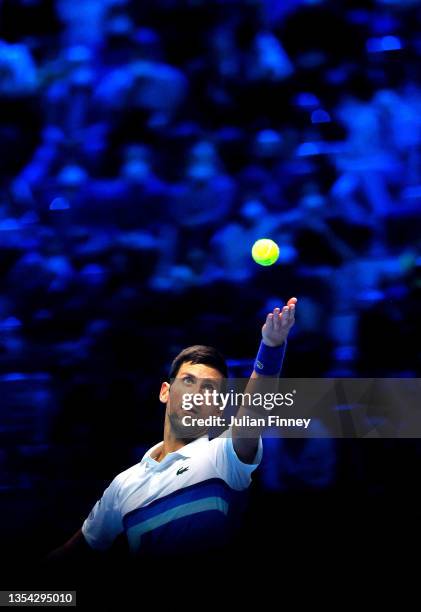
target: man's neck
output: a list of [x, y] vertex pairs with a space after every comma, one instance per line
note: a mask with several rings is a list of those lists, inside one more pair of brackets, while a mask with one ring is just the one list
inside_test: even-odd
[[176, 451], [183, 447], [192, 440], [189, 440], [177, 438], [172, 429], [168, 418], [165, 418], [164, 432], [163, 443], [160, 449], [158, 454], [155, 458], [156, 462], [161, 462], [165, 457], [169, 453]]

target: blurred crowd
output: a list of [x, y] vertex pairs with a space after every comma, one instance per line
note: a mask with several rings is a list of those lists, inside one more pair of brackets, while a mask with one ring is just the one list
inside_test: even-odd
[[[142, 442], [156, 441], [162, 421], [155, 394], [170, 359], [190, 343], [216, 344], [226, 355], [233, 374], [244, 376], [250, 371], [265, 311], [294, 295], [299, 298], [298, 315], [283, 373], [292, 376], [419, 376], [421, 340], [415, 331], [420, 309], [421, 83], [419, 74], [421, 1], [247, 0], [243, 2], [210, 0], [81, 0], [1, 0], [0, 7], [0, 387], [4, 402], [0, 435], [7, 442], [18, 432], [22, 441], [17, 457], [3, 450], [3, 486], [7, 486], [7, 468], [29, 452], [34, 473], [23, 472], [21, 486], [46, 469], [44, 447], [57, 443], [57, 474], [63, 469], [59, 454], [66, 444], [89, 442], [95, 449], [72, 457], [72, 472], [87, 478], [108, 473], [117, 453], [123, 466], [133, 458]], [[265, 471], [266, 485], [279, 491], [298, 482], [329, 487], [335, 476], [333, 443], [313, 443], [284, 464], [284, 484]], [[255, 239], [270, 237], [280, 245], [280, 261], [270, 269], [257, 266], [249, 255]], [[278, 441], [277, 458], [288, 455], [288, 445]], [[35, 438], [41, 456], [29, 449]]]

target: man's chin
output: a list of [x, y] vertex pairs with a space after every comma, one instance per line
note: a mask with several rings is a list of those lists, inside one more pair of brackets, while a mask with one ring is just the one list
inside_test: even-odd
[[198, 438], [208, 434], [209, 428], [205, 427], [190, 426], [183, 424], [181, 418], [170, 418], [171, 428], [173, 432], [177, 438], [182, 440], [191, 441]]

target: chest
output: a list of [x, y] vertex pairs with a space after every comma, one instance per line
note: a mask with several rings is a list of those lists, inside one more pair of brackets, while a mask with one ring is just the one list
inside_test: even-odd
[[142, 465], [138, 477], [124, 487], [120, 499], [120, 508], [122, 517], [138, 508], [145, 506], [159, 499], [167, 497], [184, 488], [194, 486], [204, 481], [218, 477], [215, 468], [206, 456], [192, 458], [164, 459], [161, 464], [149, 459]]

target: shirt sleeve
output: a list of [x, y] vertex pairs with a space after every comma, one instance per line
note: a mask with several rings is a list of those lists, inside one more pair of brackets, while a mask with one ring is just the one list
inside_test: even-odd
[[211, 458], [217, 471], [225, 482], [234, 489], [241, 490], [248, 488], [251, 483], [251, 475], [261, 462], [263, 453], [263, 446], [261, 437], [259, 437], [258, 444], [258, 448], [252, 464], [245, 463], [240, 460], [233, 446], [232, 433], [230, 429], [220, 436], [210, 441], [210, 450]]
[[99, 550], [105, 550], [110, 547], [114, 540], [124, 529], [119, 504], [119, 480], [117, 476], [104, 492], [102, 496], [95, 504], [82, 526], [82, 532], [88, 544], [93, 548]]

